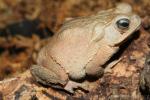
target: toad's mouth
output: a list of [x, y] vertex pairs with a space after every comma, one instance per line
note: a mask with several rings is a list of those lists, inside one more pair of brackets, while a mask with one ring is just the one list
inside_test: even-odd
[[132, 34], [131, 34], [126, 37], [125, 36], [122, 40], [118, 39], [121, 40], [116, 43], [114, 43], [114, 46], [118, 46], [117, 47], [121, 45], [127, 41], [131, 38], [132, 38], [132, 37], [134, 33], [135, 35], [138, 30], [134, 30], [136, 31], [132, 32]]

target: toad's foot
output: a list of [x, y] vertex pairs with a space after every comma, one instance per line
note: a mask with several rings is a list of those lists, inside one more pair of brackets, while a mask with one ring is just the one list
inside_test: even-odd
[[77, 83], [79, 82], [71, 81], [72, 80], [68, 81], [68, 82], [64, 88], [65, 90], [71, 93], [74, 93], [75, 92], [74, 89], [81, 89], [85, 91], [89, 91], [89, 82], [85, 81], [86, 82]]

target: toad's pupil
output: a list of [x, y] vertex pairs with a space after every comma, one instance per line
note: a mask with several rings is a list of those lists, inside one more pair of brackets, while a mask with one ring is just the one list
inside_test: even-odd
[[128, 19], [124, 18], [125, 19], [121, 19], [116, 22], [116, 23], [118, 27], [118, 28], [123, 29], [127, 29], [129, 26], [130, 21]]

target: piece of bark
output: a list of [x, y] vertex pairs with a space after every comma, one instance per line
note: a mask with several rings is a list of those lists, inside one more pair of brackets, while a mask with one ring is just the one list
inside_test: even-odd
[[[22, 74], [17, 77], [4, 80], [0, 82], [0, 90], [1, 98], [3, 98], [3, 100], [51, 100], [55, 99], [57, 100], [76, 99], [74, 98], [83, 99], [91, 99], [95, 100], [102, 99], [109, 99], [113, 100], [119, 98], [127, 100], [130, 99], [137, 99], [142, 98], [140, 94], [139, 93], [137, 85], [137, 79], [138, 80], [136, 75], [131, 78], [132, 77], [126, 77], [108, 76], [107, 78], [107, 75], [103, 78], [98, 81], [102, 82], [96, 87], [98, 88], [94, 90], [89, 92], [90, 93], [83, 93], [83, 92], [78, 90], [74, 95], [69, 94], [64, 91], [58, 90], [53, 89], [49, 87], [45, 87], [35, 82], [30, 73], [29, 70], [28, 71]], [[131, 82], [135, 80], [136, 82]], [[131, 93], [133, 94], [128, 94]]]
[[65, 96], [61, 95], [63, 94], [58, 93], [52, 89], [50, 88], [46, 88], [36, 83], [32, 78], [29, 70], [22, 74], [18, 76], [20, 77], [17, 77], [4, 80], [0, 82], [0, 91], [1, 95], [4, 100], [47, 100], [57, 98], [65, 99]]

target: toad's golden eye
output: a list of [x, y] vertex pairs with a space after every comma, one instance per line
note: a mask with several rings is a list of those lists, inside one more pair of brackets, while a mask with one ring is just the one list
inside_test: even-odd
[[129, 19], [125, 18], [121, 18], [123, 19], [119, 19], [116, 23], [118, 28], [123, 30], [128, 28], [130, 23]]

